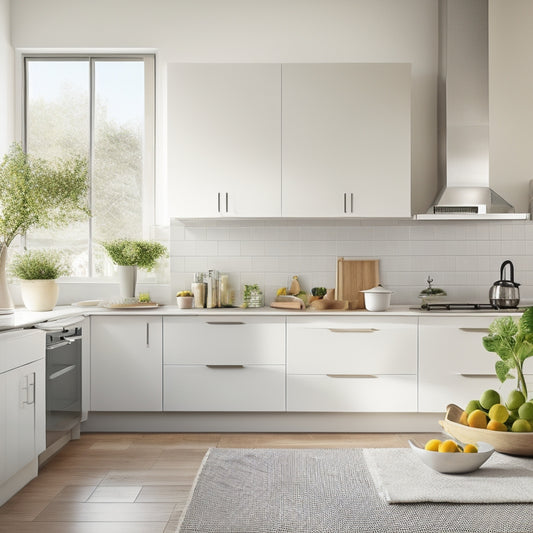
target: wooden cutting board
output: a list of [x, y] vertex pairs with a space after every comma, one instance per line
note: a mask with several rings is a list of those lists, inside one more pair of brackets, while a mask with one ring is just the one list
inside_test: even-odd
[[370, 259], [366, 260], [359, 260], [345, 259], [341, 257], [337, 262], [337, 270], [336, 299], [348, 301], [349, 309], [364, 309], [364, 294], [359, 291], [363, 290], [371, 289], [379, 284], [379, 260]]

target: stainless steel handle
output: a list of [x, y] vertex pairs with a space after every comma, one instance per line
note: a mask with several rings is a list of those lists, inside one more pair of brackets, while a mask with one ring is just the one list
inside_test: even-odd
[[225, 196], [225, 209], [226, 213], [228, 213], [229, 203], [229, 195], [226, 191]]
[[221, 202], [220, 191], [217, 196], [218, 196], [218, 204], [217, 202], [218, 207], [217, 208], [219, 214], [221, 211]]
[[30, 405], [35, 403], [35, 373], [31, 373], [23, 377], [23, 385], [21, 386], [21, 390], [26, 392], [25, 396], [26, 396], [25, 400], [22, 400], [22, 404]]
[[75, 369], [77, 365], [69, 365], [49, 375], [49, 380], [53, 380]]
[[206, 324], [211, 325], [243, 325], [246, 323], [239, 321], [224, 321], [226, 322], [219, 321], [217, 322], [207, 321]]
[[206, 367], [212, 369], [240, 369], [244, 368], [244, 365], [218, 364], [207, 364]]
[[459, 373], [458, 375], [462, 377], [469, 378], [492, 378], [496, 377], [496, 374], [491, 373], [483, 374], [479, 374], [475, 373], [473, 374], [467, 373]]
[[379, 331], [378, 329], [374, 328], [325, 328], [334, 333], [373, 333]]
[[345, 192], [343, 196], [344, 198], [344, 212], [346, 215], [347, 211], [347, 195]]
[[50, 345], [47, 346], [46, 349], [48, 351], [54, 350], [68, 345], [71, 343], [66, 340]]
[[82, 339], [82, 336], [80, 335], [78, 336], [73, 336], [65, 338], [64, 340], [70, 344], [72, 344], [76, 342], [77, 341]]
[[354, 194], [352, 193], [350, 194], [351, 200], [351, 212], [353, 215], [354, 211]]
[[345, 378], [364, 379], [373, 379], [378, 377], [379, 376], [368, 374], [326, 374], [327, 377], [334, 378]]
[[147, 321], [146, 326], [146, 346], [149, 347], [150, 345], [150, 325]]
[[475, 328], [461, 327], [460, 330], [461, 331], [469, 333], [488, 333], [490, 332], [489, 328]]

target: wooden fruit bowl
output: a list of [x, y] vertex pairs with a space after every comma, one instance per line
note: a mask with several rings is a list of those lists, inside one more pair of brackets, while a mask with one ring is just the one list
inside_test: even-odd
[[470, 427], [460, 423], [459, 422], [463, 409], [453, 404], [449, 404], [447, 410], [445, 419], [438, 422], [446, 432], [456, 439], [464, 443], [468, 443], [485, 442], [493, 446], [496, 451], [507, 454], [523, 456], [533, 456], [533, 432], [522, 433], [514, 432], [502, 432]]

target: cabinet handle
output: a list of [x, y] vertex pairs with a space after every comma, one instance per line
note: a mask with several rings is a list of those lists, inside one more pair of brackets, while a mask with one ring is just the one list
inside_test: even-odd
[[334, 378], [344, 378], [365, 379], [374, 379], [378, 377], [379, 376], [367, 374], [326, 374], [327, 377]]
[[478, 374], [462, 373], [457, 374], [461, 376], [461, 377], [470, 378], [492, 378], [496, 377], [496, 374], [489, 374], [491, 373], [485, 374]]
[[20, 389], [25, 392], [26, 399], [22, 400], [22, 404], [30, 405], [35, 402], [35, 372], [24, 376], [23, 380], [23, 384]]
[[217, 195], [218, 198], [217, 203], [217, 210], [219, 214], [221, 211], [221, 202], [220, 191]]
[[226, 213], [228, 213], [229, 207], [229, 195], [226, 191], [225, 196], [225, 209]]
[[239, 321], [224, 321], [226, 322], [218, 321], [216, 322], [208, 321], [207, 320], [206, 324], [211, 325], [243, 325], [246, 323]]
[[352, 193], [350, 194], [351, 198], [351, 212], [353, 215], [354, 211], [354, 194]]
[[488, 333], [490, 332], [489, 328], [475, 328], [461, 327], [460, 330], [461, 331], [469, 333]]
[[146, 347], [149, 347], [150, 345], [150, 325], [147, 321], [146, 326]]
[[373, 333], [379, 331], [379, 329], [373, 328], [325, 328], [334, 333]]
[[347, 211], [347, 196], [345, 192], [343, 196], [344, 198], [344, 212], [346, 215]]
[[226, 364], [228, 365], [220, 364], [207, 364], [206, 367], [212, 369], [240, 369], [244, 368], [244, 365], [236, 365]]

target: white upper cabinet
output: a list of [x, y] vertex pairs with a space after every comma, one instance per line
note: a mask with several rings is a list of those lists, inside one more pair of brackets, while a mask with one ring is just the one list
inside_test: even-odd
[[409, 217], [411, 213], [410, 201], [411, 191], [410, 82], [410, 65], [406, 64], [284, 64], [282, 68], [282, 179], [283, 217]]
[[281, 145], [280, 141], [281, 121], [281, 64], [168, 64], [168, 153], [169, 213], [171, 217], [279, 217], [281, 213]]

